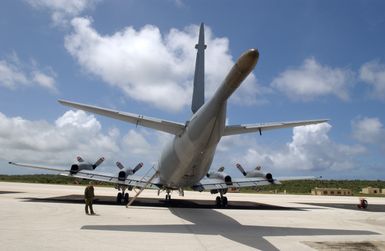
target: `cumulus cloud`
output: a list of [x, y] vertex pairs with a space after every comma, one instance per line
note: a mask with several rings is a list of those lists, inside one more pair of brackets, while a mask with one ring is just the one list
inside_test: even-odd
[[[241, 136], [231, 137], [231, 140], [221, 141], [221, 146], [218, 150], [222, 152], [223, 159], [229, 163], [235, 163], [239, 162], [248, 167], [254, 167], [260, 164], [268, 169], [297, 171], [300, 170], [308, 170], [312, 171], [323, 170], [343, 170], [353, 168], [355, 164], [354, 158], [365, 152], [365, 148], [359, 145], [347, 145], [339, 144], [330, 139], [328, 134], [331, 129], [331, 125], [327, 123], [312, 125], [297, 127], [293, 129], [293, 133], [292, 140], [283, 147], [272, 148], [256, 144], [254, 140], [249, 137]], [[228, 157], [228, 148], [232, 149], [237, 148], [237, 153], [233, 154]], [[230, 147], [226, 146], [230, 143]]]
[[385, 130], [379, 118], [373, 117], [375, 118], [370, 118], [364, 117], [366, 118], [361, 118], [357, 119], [352, 122], [353, 133], [353, 137], [357, 140], [362, 143], [374, 144], [381, 143], [379, 144], [384, 144], [385, 138]]
[[[164, 36], [156, 26], [147, 25], [138, 30], [128, 27], [111, 35], [101, 35], [92, 26], [91, 20], [87, 18], [76, 18], [72, 20], [73, 32], [65, 38], [65, 46], [68, 51], [86, 71], [97, 76], [110, 85], [120, 88], [128, 97], [151, 104], [155, 106], [173, 111], [177, 111], [191, 102], [192, 85], [196, 52], [193, 46], [197, 43], [198, 26], [190, 26], [182, 30], [172, 29]], [[229, 43], [227, 38], [215, 38], [207, 26], [206, 31], [206, 42], [208, 46], [206, 53], [206, 97], [211, 96], [222, 81], [234, 62], [229, 53]], [[252, 74], [236, 95], [234, 99], [239, 101], [243, 100], [247, 103], [252, 103], [257, 95], [256, 80]]]
[[366, 62], [360, 69], [360, 71], [359, 75], [360, 79], [372, 87], [370, 94], [372, 97], [385, 101], [385, 65], [377, 61]]
[[44, 72], [38, 68], [36, 61], [30, 64], [21, 62], [21, 61], [14, 52], [8, 59], [0, 60], [0, 86], [13, 90], [19, 87], [24, 86], [30, 86], [37, 85], [44, 88], [48, 89], [51, 91], [57, 92], [56, 83], [55, 79], [56, 75], [48, 66]]
[[92, 8], [92, 7], [101, 0], [24, 0], [33, 7], [37, 9], [41, 9], [50, 11], [52, 20], [55, 25], [66, 25], [70, 19], [78, 15], [88, 8]]
[[98, 169], [116, 170], [113, 168], [115, 161], [120, 161], [128, 166], [136, 163], [142, 161], [148, 166], [152, 164], [157, 158], [159, 153], [159, 147], [161, 147], [165, 139], [163, 134], [133, 130], [129, 130], [128, 134], [122, 135], [118, 129], [112, 128], [104, 131], [98, 120], [92, 115], [88, 115], [82, 111], [75, 111], [69, 110], [60, 117], [53, 123], [45, 121], [32, 121], [18, 117], [8, 117], [0, 112], [0, 159], [10, 161], [57, 165], [69, 165], [75, 162], [75, 157], [79, 155], [91, 162], [103, 155], [106, 159], [106, 163]]
[[292, 100], [310, 101], [322, 96], [333, 95], [343, 100], [349, 100], [349, 91], [353, 78], [353, 74], [350, 70], [338, 68], [333, 68], [319, 64], [314, 58], [309, 58], [304, 60], [303, 64], [297, 68], [287, 69], [272, 81], [271, 86], [287, 95]]

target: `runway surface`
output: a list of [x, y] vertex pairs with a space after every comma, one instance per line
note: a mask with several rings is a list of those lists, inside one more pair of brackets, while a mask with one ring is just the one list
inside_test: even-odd
[[116, 189], [95, 186], [96, 201], [94, 206], [97, 216], [85, 216], [83, 198], [84, 186], [28, 184], [0, 182], [0, 250], [185, 250], [347, 250], [385, 250], [385, 198], [367, 198], [369, 205], [367, 210], [357, 209], [358, 197], [316, 196], [250, 194], [228, 193], [229, 207], [222, 209], [217, 209], [214, 202], [215, 196], [208, 193], [186, 192], [184, 197], [179, 197], [178, 193], [172, 193], [173, 202], [169, 203], [164, 202], [164, 193], [158, 197], [155, 190], [145, 190], [130, 208], [115, 204]]

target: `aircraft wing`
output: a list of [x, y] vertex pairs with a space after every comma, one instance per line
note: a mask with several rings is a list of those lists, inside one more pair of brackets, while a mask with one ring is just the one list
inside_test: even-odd
[[254, 187], [263, 186], [275, 184], [281, 184], [280, 180], [281, 181], [296, 180], [313, 180], [318, 178], [311, 176], [298, 176], [296, 177], [286, 177], [274, 178], [272, 182], [271, 182], [264, 178], [260, 177], [251, 177], [233, 178], [230, 184], [225, 183], [223, 179], [209, 178], [211, 179], [205, 178], [198, 183], [191, 187], [194, 191], [214, 190], [231, 188]]
[[158, 183], [158, 179], [156, 179], [148, 184], [147, 183], [150, 178], [151, 177], [144, 177], [133, 175], [128, 176], [124, 181], [119, 180], [117, 175], [107, 174], [109, 173], [103, 173], [91, 171], [79, 171], [78, 173], [74, 174], [65, 173], [61, 173], [60, 175], [79, 178], [83, 179], [106, 182], [108, 183], [125, 185], [134, 187], [155, 189], [159, 189]]
[[32, 168], [39, 169], [54, 171], [63, 172], [70, 172], [70, 169], [63, 168], [57, 167], [50, 167], [39, 165], [35, 165], [31, 164], [21, 163], [9, 162], [9, 164], [16, 166]]
[[279, 181], [274, 179], [274, 182], [270, 182], [263, 178], [258, 177], [254, 178], [241, 178], [233, 179], [231, 184], [228, 184], [223, 181], [225, 180], [212, 178], [209, 179], [205, 178], [201, 180], [201, 181], [192, 187], [192, 189], [198, 191], [211, 190], [222, 189], [231, 188], [252, 187], [262, 186], [274, 184], [280, 184], [280, 182]]
[[282, 122], [262, 123], [258, 124], [254, 124], [234, 125], [226, 126], [224, 132], [223, 136], [234, 135], [248, 133], [259, 132], [260, 134], [264, 131], [283, 128], [290, 128], [292, 127], [308, 125], [322, 123], [329, 121], [328, 119], [320, 119], [318, 120], [310, 120], [300, 121]]
[[143, 187], [149, 188], [158, 189], [158, 179], [156, 178], [148, 184], [146, 183], [151, 177], [144, 177], [133, 175], [127, 176], [126, 180], [122, 181], [118, 180], [118, 174], [106, 173], [88, 170], [81, 170], [74, 174], [71, 174], [70, 169], [57, 167], [50, 167], [39, 165], [28, 164], [22, 163], [9, 162], [9, 164], [16, 166], [47, 170], [59, 172], [60, 175], [65, 176], [97, 181], [106, 182], [114, 184], [119, 184], [142, 188]]
[[155, 118], [148, 117], [136, 114], [118, 111], [85, 104], [77, 103], [69, 101], [61, 100], [57, 101], [63, 105], [68, 106], [78, 109], [93, 113], [99, 114], [100, 115], [109, 117], [127, 122], [141, 126], [176, 135], [180, 134], [184, 130], [185, 126], [184, 124], [171, 121], [163, 120]]

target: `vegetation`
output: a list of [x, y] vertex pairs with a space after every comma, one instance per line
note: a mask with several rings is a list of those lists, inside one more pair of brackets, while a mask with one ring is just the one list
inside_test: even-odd
[[[385, 189], [385, 181], [377, 180], [373, 181], [365, 180], [299, 180], [295, 181], [285, 181], [280, 185], [263, 186], [256, 188], [242, 188], [240, 192], [251, 193], [259, 192], [266, 193], [284, 193], [285, 190], [287, 194], [310, 194], [312, 189], [316, 187], [323, 188], [336, 188], [351, 189], [353, 195], [360, 195], [362, 188], [369, 187], [374, 187], [382, 189]], [[89, 180], [81, 180], [71, 177], [56, 175], [51, 175], [46, 174], [42, 175], [0, 175], [0, 181], [13, 182], [32, 183], [55, 184], [78, 184], [83, 185], [88, 184]], [[113, 186], [113, 184], [102, 182], [97, 182], [97, 185], [108, 186]]]
[[[275, 192], [280, 193], [284, 193], [284, 191], [289, 194], [310, 194], [312, 189], [316, 187], [321, 188], [335, 188], [350, 189], [354, 195], [359, 195], [362, 189], [366, 187], [373, 187], [383, 189], [385, 188], [385, 181], [377, 180], [322, 180], [299, 180], [295, 181], [283, 181], [281, 185], [275, 185], [258, 187], [257, 189], [260, 192], [268, 192], [272, 193]], [[241, 192], [251, 192], [256, 190], [252, 188], [245, 189], [241, 189]]]

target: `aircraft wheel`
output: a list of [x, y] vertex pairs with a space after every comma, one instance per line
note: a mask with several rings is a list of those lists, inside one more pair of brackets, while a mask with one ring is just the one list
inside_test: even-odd
[[122, 198], [122, 194], [120, 191], [117, 195], [117, 199], [116, 200], [117, 204], [121, 204]]
[[167, 194], [165, 199], [167, 200], [165, 201], [170, 201], [171, 199], [171, 195]]
[[220, 196], [217, 196], [216, 199], [216, 206], [220, 207], [221, 205], [221, 200]]
[[223, 207], [226, 207], [228, 205], [228, 201], [227, 197], [223, 197], [222, 199], [222, 203]]
[[127, 192], [124, 197], [124, 204], [128, 204], [129, 199], [129, 195]]

